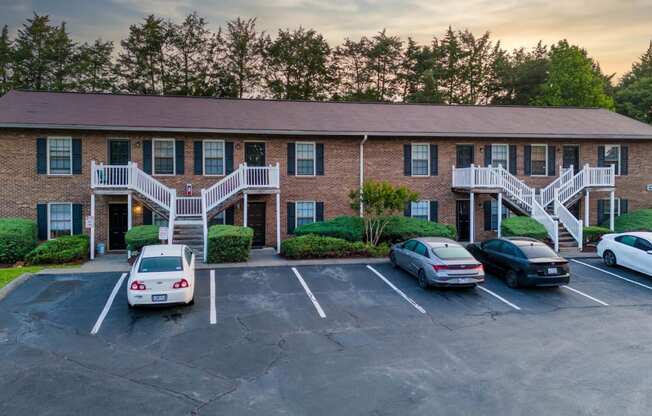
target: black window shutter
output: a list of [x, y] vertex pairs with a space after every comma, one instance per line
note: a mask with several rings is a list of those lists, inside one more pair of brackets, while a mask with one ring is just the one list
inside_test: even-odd
[[292, 234], [294, 233], [295, 225], [295, 203], [293, 202], [288, 202], [287, 205], [287, 234]]
[[36, 144], [37, 146], [37, 174], [47, 174], [47, 138], [37, 138]]
[[176, 170], [175, 175], [184, 175], [185, 171], [185, 151], [184, 140], [175, 140], [175, 160]]
[[231, 206], [225, 210], [225, 224], [230, 225], [235, 225], [235, 207]]
[[605, 167], [605, 146], [601, 145], [602, 146], [598, 146], [598, 167]]
[[37, 219], [38, 239], [42, 241], [47, 240], [48, 218], [47, 210], [48, 208], [47, 204], [37, 204]]
[[407, 217], [411, 217], [411, 202], [408, 202], [406, 205], [404, 212], [404, 216]]
[[438, 174], [438, 145], [434, 144], [430, 144], [430, 175], [433, 176], [437, 176]]
[[82, 174], [82, 142], [80, 138], [72, 139], [72, 174]]
[[524, 175], [528, 176], [531, 175], [531, 145], [527, 144], [525, 145], [524, 146]]
[[290, 177], [291, 176], [295, 175], [295, 143], [288, 143], [287, 148], [287, 173]]
[[194, 141], [194, 175], [203, 175], [203, 141]]
[[411, 170], [411, 145], [409, 144], [405, 144], [404, 147], [404, 175], [406, 176], [410, 176], [412, 175]]
[[620, 202], [620, 215], [629, 213], [628, 212], [628, 200], [626, 199], [622, 199], [621, 197]]
[[148, 174], [152, 174], [152, 140], [143, 140], [142, 144], [143, 148], [143, 171]]
[[324, 144], [320, 143], [316, 143], [316, 175], [321, 176], [325, 175], [324, 174]]
[[225, 174], [229, 174], [233, 172], [234, 170], [234, 143], [232, 142], [225, 142]]
[[628, 175], [628, 146], [622, 144], [621, 149], [621, 154], [620, 156], [621, 158], [620, 175]]
[[143, 207], [143, 225], [152, 225], [153, 223], [153, 215], [152, 211], [148, 208], [147, 207]]
[[433, 222], [438, 222], [438, 201], [431, 200], [430, 203], [430, 216], [429, 220]]
[[487, 167], [491, 164], [492, 156], [492, 145], [489, 144], [484, 146], [484, 161], [485, 167]]
[[483, 202], [484, 218], [484, 230], [486, 231], [490, 231], [492, 230], [491, 223], [491, 200]]
[[72, 229], [74, 235], [78, 235], [83, 233], [83, 217], [82, 204], [72, 204], [73, 224], [73, 231]]
[[518, 174], [517, 173], [517, 146], [515, 145], [509, 145], [509, 172], [514, 175]]
[[556, 176], [556, 146], [552, 145], [548, 145], [548, 176]]
[[602, 225], [605, 221], [605, 202], [608, 202], [604, 200], [598, 200], [598, 225]]
[[315, 216], [316, 222], [323, 222], [324, 220], [324, 202], [315, 202]]

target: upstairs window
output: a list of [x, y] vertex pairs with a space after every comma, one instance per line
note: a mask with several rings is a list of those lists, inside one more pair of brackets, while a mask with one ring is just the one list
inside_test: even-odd
[[296, 143], [295, 152], [296, 150], [296, 176], [315, 176], [315, 143], [302, 143], [298, 142], [300, 143]]
[[412, 168], [412, 176], [429, 176], [429, 165], [430, 161], [429, 159], [430, 153], [428, 144], [412, 144], [411, 149], [412, 147]]
[[547, 145], [531, 145], [531, 175], [547, 176]]
[[620, 145], [605, 145], [605, 152], [604, 163], [605, 167], [612, 165], [614, 165], [615, 175], [620, 175], [621, 158]]
[[410, 213], [412, 218], [420, 219], [423, 220], [428, 221], [430, 217], [430, 202], [426, 200], [411, 202]]
[[153, 142], [153, 157], [154, 161], [153, 166], [154, 166], [153, 173], [155, 175], [174, 175], [175, 169], [175, 143], [174, 139], [155, 139]]
[[68, 203], [53, 203], [49, 205], [48, 238], [52, 239], [68, 235], [72, 235], [73, 228], [72, 219], [72, 204]]
[[204, 150], [203, 148], [204, 162], [204, 175], [224, 175], [224, 141], [208, 140], [203, 141]]
[[508, 171], [509, 168], [508, 163], [509, 157], [508, 159], [509, 150], [507, 144], [492, 144], [491, 151], [491, 163], [492, 167], [496, 167], [501, 166]]
[[307, 224], [314, 223], [316, 220], [316, 216], [315, 201], [302, 201], [295, 203], [295, 209], [296, 227], [298, 227]]
[[68, 137], [52, 137], [48, 139], [48, 173], [52, 175], [72, 175], [72, 139]]

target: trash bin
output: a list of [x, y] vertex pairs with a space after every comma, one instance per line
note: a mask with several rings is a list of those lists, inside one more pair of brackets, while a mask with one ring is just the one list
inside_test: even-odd
[[105, 253], [105, 243], [103, 242], [98, 242], [96, 248], [97, 254], [100, 255], [104, 255]]

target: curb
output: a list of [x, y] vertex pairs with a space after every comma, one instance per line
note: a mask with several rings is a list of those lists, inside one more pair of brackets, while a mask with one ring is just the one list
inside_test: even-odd
[[14, 290], [34, 275], [33, 273], [24, 273], [18, 277], [7, 284], [7, 285], [0, 289], [0, 301], [4, 299], [7, 296]]
[[365, 264], [374, 264], [387, 262], [389, 261], [387, 257], [381, 257], [379, 258], [342, 258], [320, 259], [294, 260], [278, 260], [266, 262], [254, 263], [243, 262], [241, 263], [228, 263], [206, 264], [205, 263], [196, 266], [196, 270], [217, 269], [240, 268], [280, 267], [302, 266], [323, 265], [342, 265]]

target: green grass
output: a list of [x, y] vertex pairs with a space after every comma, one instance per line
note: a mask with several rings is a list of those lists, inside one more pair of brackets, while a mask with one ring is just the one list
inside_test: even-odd
[[25, 273], [35, 273], [43, 269], [43, 266], [27, 266], [23, 267], [17, 267], [0, 269], [0, 288], [4, 287], [13, 280], [17, 278], [21, 275]]

